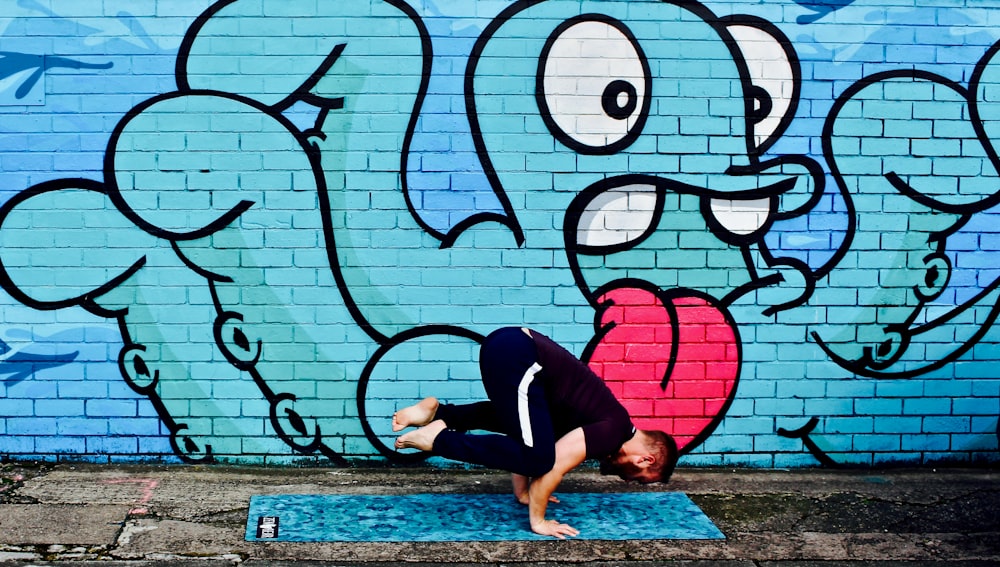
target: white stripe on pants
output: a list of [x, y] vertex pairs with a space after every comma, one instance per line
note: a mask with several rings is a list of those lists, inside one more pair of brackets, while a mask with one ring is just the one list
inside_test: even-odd
[[533, 436], [529, 411], [528, 396], [528, 390], [536, 375], [542, 368], [536, 361], [526, 372], [519, 384], [518, 389], [518, 414], [523, 442], [528, 447], [533, 447]]

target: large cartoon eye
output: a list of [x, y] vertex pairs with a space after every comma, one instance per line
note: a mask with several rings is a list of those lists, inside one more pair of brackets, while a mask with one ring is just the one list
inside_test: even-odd
[[622, 23], [602, 15], [588, 15], [569, 20], [558, 27], [548, 40], [540, 57], [536, 93], [542, 116], [549, 129], [561, 143], [583, 154], [612, 154], [631, 144], [641, 131], [650, 107], [650, 72], [648, 63], [632, 32]]
[[731, 34], [745, 61], [749, 81], [745, 86], [746, 95], [750, 100], [752, 110], [748, 115], [753, 143], [753, 152], [759, 155], [766, 151], [783, 133], [795, 115], [801, 81], [801, 72], [796, 54], [791, 48], [792, 43], [777, 27], [765, 20], [743, 15], [731, 17], [727, 29]]

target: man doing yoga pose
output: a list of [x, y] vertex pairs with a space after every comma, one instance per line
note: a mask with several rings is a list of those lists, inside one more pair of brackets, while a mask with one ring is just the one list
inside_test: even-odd
[[[392, 427], [395, 432], [411, 426], [421, 427], [397, 438], [396, 447], [423, 450], [438, 456], [511, 472], [515, 497], [528, 506], [531, 529], [537, 533], [561, 538], [578, 535], [576, 528], [544, 518], [548, 503], [559, 501], [552, 496], [564, 475], [587, 459], [598, 459], [603, 474], [615, 474], [625, 480], [646, 483], [668, 481], [678, 457], [677, 445], [669, 435], [660, 431], [635, 429], [629, 415], [601, 379], [572, 354], [542, 334], [526, 329], [511, 327], [496, 330], [485, 339], [480, 350], [480, 370], [488, 401], [459, 405], [444, 404], [432, 397], [394, 413]], [[493, 432], [488, 434], [469, 434], [474, 430]]]

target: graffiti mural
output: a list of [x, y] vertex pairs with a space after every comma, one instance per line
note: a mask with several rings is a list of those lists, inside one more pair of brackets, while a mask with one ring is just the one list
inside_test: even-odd
[[[0, 44], [16, 100], [0, 118], [56, 112], [88, 119], [79, 91], [100, 87], [128, 95], [128, 107], [103, 110], [102, 146], [73, 168], [41, 163], [33, 170], [6, 169], [33, 150], [0, 144], [0, 171], [25, 171], [0, 208], [0, 286], [9, 297], [4, 323], [29, 341], [0, 368], [0, 454], [19, 457], [350, 464], [356, 458], [408, 463], [425, 457], [393, 448], [392, 411], [430, 395], [451, 401], [479, 399], [477, 344], [496, 327], [536, 327], [588, 362], [629, 410], [637, 426], [671, 432], [689, 464], [775, 466], [996, 461], [1000, 381], [995, 375], [1000, 247], [992, 222], [1000, 196], [1000, 161], [992, 142], [999, 120], [997, 38], [983, 25], [947, 67], [931, 49], [922, 65], [865, 59], [865, 44], [889, 45], [878, 25], [848, 53], [822, 38], [880, 10], [860, 2], [787, 2], [788, 18], [766, 6], [650, 0], [519, 0], [478, 8], [471, 2], [364, 0], [350, 3], [265, 0], [211, 0], [169, 20], [119, 11], [106, 31], [79, 27], [82, 44], [107, 41], [104, 61], [84, 51], [27, 57], [20, 21], [63, 23], [59, 1], [43, 6], [24, 1]], [[108, 79], [142, 70], [125, 64], [114, 49], [155, 55], [142, 89]], [[41, 81], [46, 89], [43, 106], [19, 102]], [[93, 391], [65, 386], [80, 372]], [[21, 127], [39, 141], [56, 132]], [[983, 18], [983, 10], [968, 8], [954, 17]], [[28, 393], [35, 382], [55, 385], [44, 393]], [[54, 80], [73, 72], [76, 86]], [[101, 445], [114, 436], [137, 442]]]

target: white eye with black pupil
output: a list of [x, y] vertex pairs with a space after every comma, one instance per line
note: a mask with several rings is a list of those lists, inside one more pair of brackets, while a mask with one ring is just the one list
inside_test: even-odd
[[541, 114], [550, 131], [563, 144], [583, 154], [612, 154], [630, 145], [640, 133], [647, 117], [650, 104], [650, 73], [648, 63], [636, 39], [623, 23], [602, 15], [588, 15], [570, 20], [559, 26], [547, 41], [540, 58], [536, 93]]

